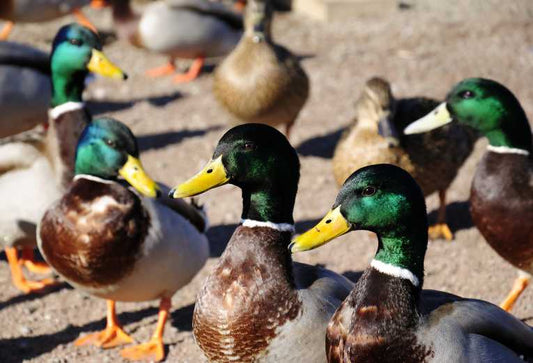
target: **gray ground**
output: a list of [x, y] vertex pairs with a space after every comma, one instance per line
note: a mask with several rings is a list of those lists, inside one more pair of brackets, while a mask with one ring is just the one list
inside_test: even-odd
[[[417, 1], [418, 7], [385, 15], [379, 19], [355, 19], [350, 23], [323, 24], [291, 14], [279, 16], [274, 28], [277, 39], [297, 53], [307, 56], [303, 63], [312, 80], [312, 94], [294, 129], [292, 142], [299, 149], [302, 165], [300, 187], [295, 212], [298, 232], [310, 227], [332, 204], [337, 191], [331, 170], [330, 157], [340, 129], [351, 120], [353, 103], [366, 79], [374, 75], [384, 76], [392, 82], [395, 94], [402, 96], [424, 95], [441, 98], [454, 83], [468, 76], [482, 76], [496, 79], [507, 85], [520, 99], [528, 115], [533, 118], [533, 90], [531, 86], [533, 66], [533, 8], [527, 1], [488, 2], [472, 1], [478, 5], [469, 7], [462, 1], [449, 2], [458, 8], [443, 7], [439, 1]], [[113, 42], [105, 48], [107, 54], [130, 73], [131, 79], [124, 84], [100, 79], [88, 86], [87, 98], [95, 113], [115, 116], [129, 125], [140, 139], [143, 163], [156, 179], [172, 185], [192, 175], [208, 160], [218, 139], [227, 128], [229, 118], [216, 103], [211, 92], [211, 75], [205, 74], [195, 83], [176, 86], [169, 79], [149, 80], [142, 73], [148, 68], [160, 65], [165, 61], [163, 57], [146, 53], [121, 42]], [[105, 351], [95, 348], [74, 349], [72, 342], [78, 335], [104, 328], [105, 302], [64, 287], [44, 295], [21, 296], [11, 283], [6, 259], [0, 262], [0, 361], [81, 362], [120, 361], [118, 348]], [[470, 221], [467, 206], [470, 183], [476, 164], [486, 144], [481, 140], [449, 191], [449, 220], [456, 237], [455, 242], [435, 241], [430, 244], [426, 260], [426, 287], [499, 303], [510, 288], [517, 272], [490, 249]], [[223, 249], [239, 219], [241, 209], [239, 192], [235, 187], [227, 186], [207, 193], [200, 200], [207, 205], [212, 225], [210, 236], [213, 257], [197, 277], [173, 298], [174, 309], [165, 334], [168, 352], [167, 361], [202, 362], [201, 353], [194, 343], [191, 332], [191, 319], [195, 294]], [[318, 250], [297, 255], [296, 260], [314, 264], [318, 263], [350, 277], [367, 266], [376, 248], [375, 237], [366, 232], [354, 232]], [[145, 341], [151, 336], [157, 317], [157, 302], [118, 304], [119, 318], [137, 341]], [[59, 25], [73, 20], [66, 18], [43, 25], [16, 26], [11, 40], [32, 42], [45, 50]], [[533, 288], [529, 288], [513, 311], [518, 317], [533, 322]], [[110, 29], [109, 13], [86, 11], [101, 29]], [[435, 216], [436, 196], [428, 198], [428, 210]]]

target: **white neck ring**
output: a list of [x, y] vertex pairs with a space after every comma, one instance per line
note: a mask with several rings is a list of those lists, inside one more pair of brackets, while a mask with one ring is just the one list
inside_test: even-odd
[[504, 146], [498, 146], [488, 145], [486, 150], [493, 152], [503, 154], [515, 154], [528, 156], [529, 154], [530, 153], [526, 150], [515, 148]]
[[83, 109], [85, 105], [83, 102], [67, 102], [49, 110], [49, 117], [52, 119], [56, 119], [58, 118], [65, 113], [78, 110]]
[[379, 261], [380, 260], [373, 259], [370, 265], [376, 270], [387, 275], [402, 279], [409, 280], [414, 286], [418, 287], [420, 284], [418, 277], [410, 271], [410, 270]]
[[295, 231], [294, 225], [289, 223], [277, 223], [260, 221], [249, 219], [242, 219], [241, 222], [242, 226], [252, 228], [257, 227], [261, 227], [273, 229], [282, 232], [289, 232], [294, 233]]

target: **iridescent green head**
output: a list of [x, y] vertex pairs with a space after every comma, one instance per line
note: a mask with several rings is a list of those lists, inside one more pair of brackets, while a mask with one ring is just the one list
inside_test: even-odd
[[293, 223], [292, 215], [299, 177], [299, 160], [296, 152], [284, 135], [274, 128], [261, 124], [244, 124], [233, 128], [223, 135], [218, 144], [211, 160], [204, 169], [195, 176], [172, 190], [170, 197], [179, 198], [196, 195], [218, 186], [228, 183], [233, 184], [241, 188], [243, 193], [243, 218], [278, 223]]
[[421, 280], [423, 276], [423, 264], [427, 243], [427, 219], [424, 195], [415, 180], [404, 170], [393, 165], [385, 164], [376, 164], [359, 169], [348, 178], [343, 185], [332, 208], [317, 225], [294, 240], [290, 247], [292, 252], [309, 250], [320, 246], [352, 230], [368, 230], [376, 233], [379, 239], [379, 245], [375, 259], [384, 263], [409, 270]]
[[122, 79], [126, 79], [127, 75], [116, 66], [109, 61], [101, 51], [102, 47], [99, 37], [89, 29], [78, 24], [74, 23], [61, 28], [54, 39], [52, 47], [51, 58], [51, 70], [53, 91], [52, 104], [54, 107], [70, 101], [75, 102], [81, 102], [81, 97], [84, 87], [85, 78], [89, 72], [97, 73], [107, 77]]
[[491, 146], [501, 146], [531, 151], [531, 129], [524, 111], [519, 102], [512, 92], [504, 86], [496, 81], [480, 78], [470, 78], [462, 81], [453, 87], [447, 96], [446, 101], [425, 117], [409, 125], [405, 130], [406, 134], [425, 132], [455, 120], [460, 123], [478, 130], [487, 137]]
[[121, 177], [136, 189], [144, 195], [153, 197], [157, 195], [158, 186], [145, 172], [139, 159], [139, 154], [136, 140], [130, 129], [119, 121], [109, 118], [101, 118], [95, 120], [86, 127], [80, 137], [77, 148], [75, 166], [75, 173], [95, 176], [103, 179], [114, 180]]

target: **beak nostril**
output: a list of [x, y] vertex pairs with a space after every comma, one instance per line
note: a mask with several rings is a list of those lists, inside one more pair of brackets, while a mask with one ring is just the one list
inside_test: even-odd
[[329, 220], [325, 220], [327, 221], [324, 223], [329, 224], [333, 221], [331, 219], [327, 219]]
[[205, 172], [208, 174], [212, 173], [213, 171], [213, 169], [209, 169]]

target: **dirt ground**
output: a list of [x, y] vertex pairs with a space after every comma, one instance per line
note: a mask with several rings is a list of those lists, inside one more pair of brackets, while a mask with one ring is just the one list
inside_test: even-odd
[[[275, 35], [278, 41], [304, 57], [303, 64], [312, 81], [312, 94], [293, 130], [292, 142], [299, 152], [302, 164], [300, 186], [295, 209], [298, 233], [309, 227], [329, 209], [337, 193], [330, 164], [333, 149], [341, 130], [351, 120], [353, 103], [366, 79], [377, 74], [391, 80], [395, 94], [403, 97], [419, 95], [443, 98], [452, 85], [465, 77], [480, 76], [496, 79], [508, 86], [519, 98], [528, 115], [533, 119], [533, 5], [525, 1], [489, 2], [471, 1], [454, 1], [446, 8], [437, 1], [408, 1], [416, 6], [377, 18], [355, 19], [349, 23], [321, 23], [293, 14], [279, 15], [275, 23]], [[138, 137], [145, 167], [157, 180], [173, 185], [191, 176], [208, 160], [220, 136], [227, 130], [229, 118], [217, 104], [211, 92], [212, 76], [206, 72], [197, 82], [177, 86], [168, 78], [153, 80], [144, 77], [145, 70], [162, 64], [166, 58], [136, 49], [123, 42], [110, 39], [104, 51], [130, 74], [130, 79], [124, 83], [99, 79], [89, 85], [86, 98], [94, 115], [111, 115], [128, 124]], [[23, 296], [12, 286], [5, 257], [0, 256], [0, 362], [120, 362], [119, 349], [74, 348], [72, 343], [78, 336], [105, 327], [105, 301], [82, 294], [65, 285], [46, 294]], [[468, 211], [469, 188], [475, 167], [487, 143], [481, 140], [449, 191], [448, 216], [456, 237], [454, 242], [431, 241], [427, 254], [425, 287], [499, 303], [511, 287], [516, 271], [491, 250], [471, 222]], [[194, 280], [174, 296], [172, 316], [165, 333], [168, 362], [202, 362], [203, 358], [192, 337], [191, 319], [196, 293], [220, 254], [239, 220], [241, 205], [239, 191], [230, 185], [203, 194], [200, 199], [207, 207], [212, 227], [209, 233], [212, 257]], [[376, 248], [376, 238], [365, 231], [351, 233], [320, 249], [296, 255], [295, 259], [306, 263], [319, 264], [352, 278], [367, 266]], [[157, 317], [157, 302], [118, 304], [119, 318], [137, 341], [145, 341], [151, 336]], [[21, 25], [15, 27], [11, 40], [30, 43], [46, 49], [59, 26], [73, 20], [68, 18], [40, 25]], [[533, 288], [529, 288], [512, 313], [533, 324]], [[86, 10], [101, 30], [111, 31], [110, 13]], [[434, 195], [427, 199], [430, 217], [434, 219], [438, 199]]]

